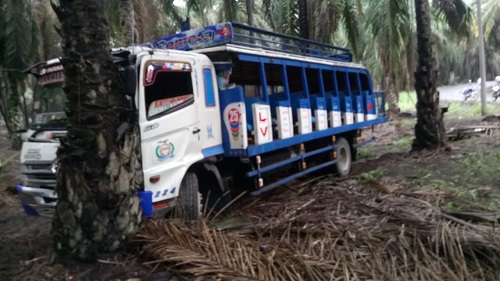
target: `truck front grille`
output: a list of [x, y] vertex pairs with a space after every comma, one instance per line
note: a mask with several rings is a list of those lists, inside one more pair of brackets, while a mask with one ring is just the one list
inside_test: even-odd
[[52, 163], [48, 163], [37, 163], [21, 164], [21, 180], [22, 184], [29, 187], [54, 189], [56, 181], [56, 175], [52, 171]]

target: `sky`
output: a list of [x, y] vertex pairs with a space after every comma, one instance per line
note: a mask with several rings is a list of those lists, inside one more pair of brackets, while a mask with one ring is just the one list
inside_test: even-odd
[[174, 0], [173, 4], [176, 6], [181, 7], [185, 7], [185, 0]]

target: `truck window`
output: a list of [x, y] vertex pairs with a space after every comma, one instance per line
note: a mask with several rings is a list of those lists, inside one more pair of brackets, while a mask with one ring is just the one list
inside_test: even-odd
[[349, 79], [349, 83], [350, 87], [352, 93], [355, 93], [359, 91], [359, 87], [358, 83], [357, 74], [355, 73], [349, 72], [348, 75]]
[[323, 70], [323, 78], [324, 88], [325, 92], [333, 92], [334, 90], [333, 71], [329, 70]]
[[319, 95], [320, 93], [319, 71], [319, 69], [306, 68], [305, 71], [306, 71], [307, 83], [310, 94], [311, 95]]
[[347, 89], [347, 83], [346, 78], [347, 74], [345, 72], [341, 71], [336, 71], [336, 80], [339, 93], [341, 92], [345, 92]]
[[361, 73], [359, 74], [361, 85], [361, 90], [364, 91], [369, 91], [370, 89], [370, 84], [367, 75], [363, 73]]
[[157, 72], [153, 85], [145, 86], [145, 104], [148, 119], [156, 118], [165, 114], [170, 113], [185, 107], [193, 103], [194, 101], [193, 87], [192, 83], [191, 72], [172, 72]]
[[286, 70], [290, 92], [291, 93], [301, 93], [305, 90], [304, 89], [302, 82], [302, 68], [291, 66], [287, 66]]
[[215, 106], [215, 98], [213, 82], [212, 77], [212, 71], [209, 69], [205, 69], [203, 70], [204, 76], [205, 90], [206, 106], [210, 106], [211, 107]]

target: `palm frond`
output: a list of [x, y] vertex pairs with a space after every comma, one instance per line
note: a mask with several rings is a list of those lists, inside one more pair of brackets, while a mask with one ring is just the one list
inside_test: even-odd
[[351, 49], [356, 58], [359, 54], [358, 42], [359, 40], [359, 25], [358, 27], [359, 22], [357, 18], [358, 12], [358, 8], [352, 0], [343, 0], [342, 10], [341, 12], [344, 26], [348, 36], [348, 39], [350, 43]]
[[486, 0], [483, 5], [483, 9], [484, 13], [482, 19], [483, 19], [484, 33], [485, 38], [498, 46], [500, 45], [500, 1], [496, 0]]
[[462, 0], [433, 0], [433, 4], [434, 12], [445, 20], [453, 32], [460, 36], [465, 36], [465, 37], [470, 35], [470, 29], [469, 27], [473, 21], [473, 12], [471, 8]]
[[33, 30], [32, 20], [33, 20], [30, 1], [22, 0], [4, 0], [2, 8], [4, 32], [3, 44], [1, 47], [3, 54], [3, 63], [5, 67], [19, 69], [26, 69], [31, 62], [33, 52], [32, 48], [34, 47], [32, 30]]

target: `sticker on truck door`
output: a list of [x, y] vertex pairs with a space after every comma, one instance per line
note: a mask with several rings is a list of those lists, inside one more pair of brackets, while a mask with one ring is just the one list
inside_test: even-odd
[[157, 146], [155, 150], [155, 153], [158, 161], [163, 161], [167, 159], [172, 158], [176, 155], [174, 155], [175, 148], [174, 144], [169, 141], [170, 140], [166, 140], [164, 141], [160, 141]]

